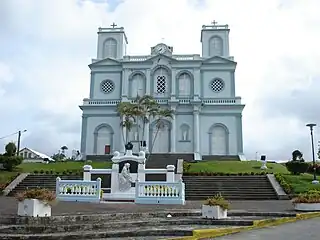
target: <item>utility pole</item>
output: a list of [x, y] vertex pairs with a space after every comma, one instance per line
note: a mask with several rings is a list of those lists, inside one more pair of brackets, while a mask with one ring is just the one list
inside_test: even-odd
[[17, 151], [16, 155], [19, 156], [20, 147], [21, 137], [22, 132], [26, 132], [28, 130], [20, 131], [19, 129], [18, 134], [18, 138], [17, 147]]

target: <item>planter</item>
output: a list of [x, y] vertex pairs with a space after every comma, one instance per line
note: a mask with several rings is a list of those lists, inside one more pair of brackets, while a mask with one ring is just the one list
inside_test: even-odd
[[18, 203], [18, 216], [23, 216], [42, 217], [47, 217], [51, 216], [51, 207], [50, 205], [38, 200], [39, 199], [25, 199], [25, 200]]
[[300, 211], [304, 211], [308, 212], [313, 211], [320, 211], [320, 203], [295, 203], [294, 206], [295, 210]]
[[223, 219], [227, 218], [227, 210], [224, 209], [219, 206], [216, 206], [202, 205], [202, 216], [203, 218], [218, 219]]

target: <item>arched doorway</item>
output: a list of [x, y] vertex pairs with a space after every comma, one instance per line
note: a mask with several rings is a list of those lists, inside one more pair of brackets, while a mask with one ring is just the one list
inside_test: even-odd
[[101, 124], [95, 129], [94, 134], [94, 154], [99, 155], [112, 154], [113, 150], [113, 130], [111, 126], [107, 124]]
[[156, 122], [154, 121], [150, 126], [150, 141], [149, 146], [152, 147], [152, 153], [169, 153], [170, 151], [170, 138], [171, 126], [169, 121], [165, 120], [164, 119], [159, 130], [156, 126]]
[[226, 126], [221, 124], [215, 124], [210, 128], [209, 133], [210, 153], [212, 155], [228, 155], [229, 140], [228, 137], [228, 130]]

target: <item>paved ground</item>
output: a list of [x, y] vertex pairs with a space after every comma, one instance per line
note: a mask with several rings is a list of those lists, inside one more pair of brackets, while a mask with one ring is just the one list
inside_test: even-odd
[[218, 238], [213, 238], [216, 240], [272, 240], [270, 239], [279, 240], [320, 240], [320, 218], [316, 218], [314, 219], [299, 221], [294, 223], [290, 223], [274, 227], [271, 227], [258, 230], [254, 230], [250, 231]]
[[[67, 202], [58, 202], [57, 205], [52, 208], [52, 215], [78, 214], [83, 213], [99, 213], [122, 212], [145, 212], [170, 210], [171, 209], [177, 210], [198, 209], [200, 210], [202, 203], [201, 201], [190, 201], [184, 206], [178, 205], [136, 205], [132, 203], [105, 203], [95, 204], [89, 203]], [[276, 200], [271, 201], [231, 201], [231, 210], [239, 210], [259, 212], [289, 212], [294, 211], [291, 202], [286, 200], [284, 201]], [[14, 215], [17, 213], [17, 209], [18, 203], [14, 198], [10, 197], [6, 197], [0, 196], [0, 216], [5, 214]]]

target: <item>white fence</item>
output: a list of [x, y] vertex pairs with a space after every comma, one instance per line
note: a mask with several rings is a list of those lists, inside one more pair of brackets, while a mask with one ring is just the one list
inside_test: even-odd
[[135, 203], [142, 204], [176, 204], [185, 205], [185, 186], [183, 182], [136, 182], [135, 191], [136, 189]]
[[101, 198], [101, 178], [99, 178], [95, 181], [75, 180], [61, 180], [60, 177], [57, 177], [56, 182], [56, 196], [58, 200], [64, 201], [68, 201], [91, 202], [100, 202]]

